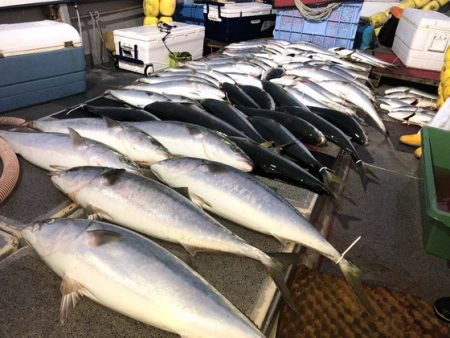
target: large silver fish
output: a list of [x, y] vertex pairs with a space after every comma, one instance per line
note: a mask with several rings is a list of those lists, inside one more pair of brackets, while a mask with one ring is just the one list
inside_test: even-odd
[[69, 135], [60, 133], [30, 132], [16, 132], [0, 130], [0, 135], [13, 149], [18, 154], [31, 163], [45, 170], [52, 171], [62, 167], [67, 168], [82, 166], [99, 166], [123, 169], [131, 172], [140, 173], [137, 165], [126, 157], [113, 149], [101, 143], [88, 139], [84, 139], [74, 130], [70, 128]]
[[44, 132], [54, 132], [68, 134], [70, 128], [74, 129], [82, 136], [105, 144], [123, 154], [135, 162], [141, 165], [148, 166], [151, 164], [171, 157], [171, 154], [155, 139], [137, 128], [114, 121], [108, 118], [77, 118], [73, 119], [43, 119], [30, 122], [30, 126]]
[[51, 173], [52, 182], [75, 202], [85, 208], [90, 216], [94, 218], [100, 217], [139, 232], [150, 236], [182, 245], [189, 252], [193, 255], [198, 251], [215, 251], [229, 253], [254, 259], [261, 262], [267, 269], [289, 303], [295, 308], [292, 302], [292, 297], [284, 281], [282, 268], [281, 264], [271, 257], [234, 234], [192, 203], [186, 198], [164, 185], [155, 181], [139, 175], [134, 175], [119, 169], [92, 167], [80, 167], [65, 171]]
[[109, 90], [105, 91], [105, 95], [110, 95], [115, 98], [132, 106], [139, 108], [144, 108], [148, 105], [155, 102], [166, 101], [171, 101], [168, 97], [157, 93], [153, 93], [140, 90], [123, 89], [119, 90], [113, 89], [115, 90]]
[[378, 129], [387, 137], [388, 133], [386, 128], [382, 120], [369, 98], [357, 87], [353, 86], [349, 82], [333, 81], [323, 81], [318, 83], [324, 88], [334, 93], [344, 99], [352, 103], [358, 107], [368, 115], [375, 123]]
[[62, 279], [60, 290], [62, 294], [60, 319], [64, 321], [76, 305], [81, 297], [85, 296], [100, 304], [134, 319], [187, 338], [220, 338], [239, 337], [252, 338], [265, 336], [245, 316], [203, 278], [175, 256], [155, 243], [133, 232], [111, 224], [78, 219], [53, 219], [48, 221], [34, 223], [23, 230], [22, 235], [51, 269]]
[[125, 87], [125, 89], [139, 90], [142, 91], [162, 94], [163, 95], [182, 95], [195, 100], [207, 98], [220, 99], [225, 98], [225, 94], [219, 89], [214, 86], [192, 81], [184, 80], [178, 80], [180, 81], [167, 82], [163, 82], [151, 84], [143, 83], [130, 85]]
[[215, 82], [196, 76], [192, 76], [190, 73], [177, 75], [177, 73], [169, 73], [175, 75], [173, 76], [162, 76], [144, 77], [137, 80], [137, 83], [142, 83], [153, 84], [165, 82], [178, 81], [187, 81], [203, 83], [204, 84], [213, 86], [219, 89], [219, 85]]
[[143, 131], [156, 139], [172, 154], [178, 156], [186, 156], [211, 160], [227, 164], [243, 171], [252, 171], [253, 167], [253, 163], [249, 157], [236, 145], [222, 134], [200, 126], [181, 122], [169, 121], [147, 121], [145, 122], [129, 122], [128, 124], [133, 126]]
[[337, 264], [352, 287], [362, 303], [367, 309], [371, 309], [370, 303], [359, 281], [360, 273], [359, 269], [344, 257], [323, 237], [321, 233], [302, 216], [300, 212], [279, 195], [251, 175], [240, 172], [230, 167], [202, 160], [186, 158], [178, 158], [158, 162], [151, 167], [155, 175], [161, 180], [173, 188], [185, 188], [191, 200], [201, 208], [256, 231], [272, 236], [278, 239], [295, 242], [313, 249]]

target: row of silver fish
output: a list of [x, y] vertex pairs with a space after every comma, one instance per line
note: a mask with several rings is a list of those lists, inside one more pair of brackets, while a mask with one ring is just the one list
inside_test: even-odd
[[[260, 261], [266, 268], [290, 306], [295, 307], [284, 281], [281, 262], [238, 237], [205, 212], [207, 211], [258, 232], [286, 241], [294, 242], [313, 249], [337, 264], [365, 307], [370, 310], [371, 305], [360, 283], [361, 271], [336, 250], [304, 216], [282, 197], [248, 173], [253, 169], [253, 162], [239, 147], [224, 135], [194, 124], [170, 121], [121, 122], [106, 118], [80, 118], [76, 119], [47, 119], [29, 122], [28, 126], [39, 132], [0, 131], [0, 136], [6, 139], [21, 156], [51, 173], [52, 182], [85, 210], [91, 220], [53, 220], [35, 223], [24, 230], [23, 235], [45, 261], [62, 279], [61, 319], [65, 320], [81, 296], [86, 296], [101, 304], [137, 320], [186, 337], [264, 337], [254, 324], [190, 267], [162, 247], [124, 227], [152, 237], [180, 244], [192, 254], [198, 251], [219, 251], [247, 257]], [[384, 126], [372, 104], [373, 96], [364, 83], [367, 79], [359, 73], [368, 67], [343, 59], [336, 51], [327, 51], [315, 45], [271, 40], [230, 45], [214, 59], [194, 62], [141, 79], [124, 89], [109, 90], [105, 94], [135, 107], [142, 108], [158, 102], [180, 103], [200, 108], [198, 100], [228, 100], [223, 84], [248, 84], [263, 89], [263, 80], [279, 74], [273, 81], [282, 85], [290, 95], [300, 102], [338, 108], [353, 116], [356, 106], [370, 116], [384, 132]], [[150, 169], [164, 185], [143, 175], [141, 167]], [[99, 218], [116, 223], [121, 226], [98, 222]]]
[[377, 99], [379, 105], [382, 110], [387, 111], [388, 116], [395, 120], [401, 121], [407, 124], [414, 124], [422, 127], [427, 125], [432, 120], [436, 113], [437, 106], [436, 105], [437, 96], [414, 88], [400, 86], [386, 89], [383, 96], [378, 96]]

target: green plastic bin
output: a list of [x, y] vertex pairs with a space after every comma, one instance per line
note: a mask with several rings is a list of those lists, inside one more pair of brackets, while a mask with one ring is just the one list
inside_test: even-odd
[[426, 127], [421, 129], [423, 153], [421, 161], [421, 166], [423, 181], [422, 197], [423, 237], [424, 247], [426, 252], [443, 258], [450, 261], [450, 212], [448, 211], [450, 208], [450, 132], [430, 127]]

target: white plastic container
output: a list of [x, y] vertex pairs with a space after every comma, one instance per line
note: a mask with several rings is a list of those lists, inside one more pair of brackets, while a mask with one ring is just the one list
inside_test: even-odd
[[116, 54], [119, 68], [144, 74], [148, 74], [169, 66], [169, 50], [173, 52], [189, 52], [194, 60], [202, 58], [203, 54], [203, 43], [205, 32], [204, 27], [177, 22], [173, 22], [171, 25], [170, 35], [160, 29], [156, 25], [148, 26], [142, 26], [117, 30], [113, 31]]
[[206, 5], [204, 8], [204, 13], [207, 13], [208, 20], [218, 21], [222, 21], [222, 18], [232, 18], [254, 16], [269, 15], [277, 12], [272, 9], [272, 5], [268, 4], [259, 3], [253, 2], [248, 2], [244, 3], [227, 3], [222, 7], [211, 5], [209, 7], [209, 12]]
[[60, 49], [68, 47], [81, 47], [81, 39], [77, 30], [69, 24], [48, 20], [41, 21], [11, 24], [4, 24], [0, 25], [0, 55], [3, 57], [35, 53]]
[[393, 43], [392, 50], [406, 66], [421, 69], [440, 71], [444, 62], [444, 54], [446, 49], [450, 42], [450, 18], [444, 14], [436, 12], [413, 9], [405, 9], [398, 25]]

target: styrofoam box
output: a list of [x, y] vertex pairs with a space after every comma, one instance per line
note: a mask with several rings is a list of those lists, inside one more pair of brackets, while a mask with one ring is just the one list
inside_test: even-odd
[[81, 47], [81, 39], [79, 34], [75, 28], [68, 24], [49, 20], [12, 24], [4, 24], [0, 25], [0, 55], [3, 57], [41, 52], [61, 49], [67, 47]]
[[202, 58], [203, 54], [203, 42], [205, 34], [205, 27], [177, 22], [173, 22], [171, 31], [169, 35], [165, 32], [161, 31], [156, 25], [148, 26], [141, 26], [117, 30], [113, 31], [116, 55], [119, 61], [119, 68], [135, 72], [146, 74], [165, 68], [169, 67], [169, 52], [164, 44], [163, 37], [167, 46], [172, 52], [189, 52], [194, 60]]
[[450, 18], [444, 14], [436, 12], [413, 9], [405, 9], [397, 27], [392, 49], [404, 64], [409, 67], [429, 70], [440, 71], [444, 62], [444, 54], [446, 49], [450, 42]]
[[271, 4], [267, 4], [252, 2], [246, 3], [230, 3], [220, 7], [220, 11], [218, 6], [209, 5], [209, 13], [206, 4], [204, 7], [204, 13], [208, 15], [208, 19], [214, 21], [220, 21], [224, 18], [229, 18], [244, 17], [253, 16], [268, 15], [276, 13]]

